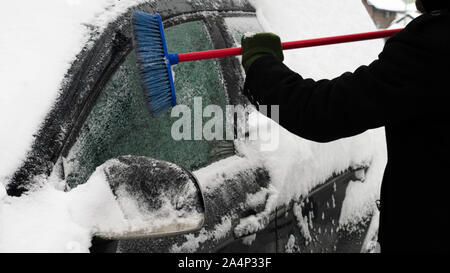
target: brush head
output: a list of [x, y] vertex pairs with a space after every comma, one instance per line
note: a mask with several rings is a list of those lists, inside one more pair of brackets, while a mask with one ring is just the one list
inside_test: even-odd
[[148, 108], [152, 116], [157, 116], [167, 109], [176, 105], [176, 99], [169, 56], [167, 49], [162, 22], [160, 15], [155, 13], [155, 15], [137, 11], [133, 15], [133, 27], [135, 50], [137, 57], [137, 63], [142, 85]]

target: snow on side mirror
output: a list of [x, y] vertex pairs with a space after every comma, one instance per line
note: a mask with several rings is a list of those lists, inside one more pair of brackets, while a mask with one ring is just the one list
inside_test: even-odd
[[104, 168], [105, 176], [125, 220], [123, 224], [95, 231], [95, 236], [105, 239], [116, 240], [135, 239], [153, 237], [160, 237], [196, 231], [203, 226], [205, 219], [205, 210], [203, 196], [197, 180], [192, 173], [172, 163], [147, 157], [129, 156], [122, 156], [107, 162]]

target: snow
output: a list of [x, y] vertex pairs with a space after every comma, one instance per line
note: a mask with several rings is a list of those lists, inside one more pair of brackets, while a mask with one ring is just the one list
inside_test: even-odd
[[369, 226], [369, 228], [367, 232], [365, 240], [364, 240], [361, 252], [378, 253], [380, 252], [380, 246], [378, 242], [377, 243], [378, 235], [379, 221], [380, 213], [377, 211], [374, 215]]
[[302, 213], [302, 208], [301, 204], [294, 204], [293, 213], [297, 220], [297, 224], [302, 234], [305, 239], [306, 244], [307, 244], [312, 241], [312, 238], [309, 229], [308, 216], [303, 216]]
[[299, 248], [296, 244], [296, 240], [295, 236], [291, 234], [285, 246], [285, 252], [288, 253], [297, 253], [299, 252]]
[[221, 222], [214, 226], [212, 230], [208, 231], [204, 228], [201, 229], [198, 235], [193, 234], [189, 234], [185, 235], [187, 241], [180, 245], [173, 245], [169, 252], [176, 253], [190, 253], [194, 252], [199, 248], [200, 244], [205, 242], [209, 240], [217, 241], [227, 236], [231, 230], [232, 226], [231, 218], [225, 215], [221, 220]]
[[[256, 165], [255, 163], [250, 161], [245, 158], [237, 156], [232, 156], [211, 164], [207, 168], [203, 168], [194, 172], [194, 174], [198, 179], [201, 184], [202, 188], [206, 191], [213, 191], [214, 189], [219, 187], [223, 184], [227, 177], [232, 177], [237, 174], [243, 170], [252, 170]], [[218, 175], [220, 174], [219, 170], [223, 171], [226, 168], [227, 172], [223, 174], [226, 176]]]
[[[0, 137], [0, 233], [0, 252], [10, 251], [55, 252], [88, 252], [92, 234], [99, 230], [131, 227], [123, 218], [123, 211], [112, 195], [100, 169], [93, 174], [87, 183], [67, 192], [61, 190], [61, 181], [52, 183], [42, 183], [42, 187], [19, 198], [7, 196], [4, 189], [7, 179], [23, 160], [37, 130], [58, 93], [63, 77], [76, 55], [89, 40], [94, 32], [100, 32], [114, 18], [128, 7], [143, 1], [137, 0], [122, 1], [116, 0], [59, 0], [31, 1], [19, 0], [4, 2], [9, 4], [0, 9], [0, 23], [3, 27], [0, 37], [0, 126], [3, 133]], [[279, 146], [262, 141], [236, 141], [236, 148], [245, 158], [236, 156], [216, 163], [196, 172], [202, 187], [209, 191], [222, 184], [225, 177], [217, 177], [217, 170], [233, 164], [235, 171], [260, 166], [266, 167], [272, 177], [267, 192], [247, 196], [248, 204], [256, 204], [268, 195], [265, 210], [256, 215], [242, 219], [233, 232], [230, 217], [225, 217], [210, 232], [203, 229], [196, 235], [187, 234], [185, 244], [173, 246], [172, 252], [195, 251], [201, 243], [210, 239], [219, 240], [231, 232], [240, 235], [259, 230], [267, 224], [269, 216], [276, 206], [305, 195], [313, 188], [327, 179], [334, 173], [342, 172], [350, 166], [368, 164], [372, 166], [363, 183], [353, 183], [349, 186], [339, 224], [343, 225], [356, 221], [371, 212], [378, 196], [383, 170], [386, 163], [386, 152], [383, 129], [372, 130], [358, 136], [324, 144], [316, 143], [294, 136], [259, 113], [253, 112], [251, 118], [251, 131], [268, 124], [277, 129], [275, 135], [265, 135], [264, 139], [274, 140]], [[375, 30], [372, 21], [360, 1], [350, 0], [333, 1], [327, 0], [253, 0], [259, 21], [265, 30], [279, 34], [284, 41]], [[360, 65], [370, 63], [382, 49], [383, 42], [379, 40], [290, 51], [285, 53], [285, 63], [306, 77], [318, 79], [335, 77], [346, 71], [352, 71]], [[136, 207], [131, 203], [130, 212]], [[226, 174], [232, 177], [233, 171]]]
[[91, 242], [91, 237], [95, 228], [105, 224], [103, 220], [115, 211], [112, 201], [114, 198], [104, 180], [99, 177], [100, 173], [95, 173], [89, 182], [73, 191], [66, 193], [56, 189], [49, 184], [37, 191], [31, 192], [19, 198], [6, 196], [0, 204], [0, 252], [88, 252]]
[[257, 234], [253, 234], [248, 236], [247, 236], [243, 238], [242, 237], [242, 242], [244, 245], [251, 246], [256, 239]]
[[145, 203], [140, 203], [120, 186], [113, 195], [104, 172], [110, 167], [121, 163], [114, 159], [98, 167], [86, 183], [68, 192], [57, 189], [52, 183], [42, 183], [42, 187], [19, 197], [2, 196], [0, 204], [0, 252], [88, 252], [93, 234], [111, 235], [120, 234], [138, 235], [158, 233], [162, 230], [169, 233], [170, 228], [189, 227], [196, 226], [203, 221], [203, 217], [195, 212], [175, 209], [171, 202], [163, 202], [162, 206], [155, 210], [144, 209]]
[[[371, 166], [362, 183], [358, 182], [352, 183], [348, 188], [341, 215], [339, 224], [355, 223], [372, 212], [374, 208], [375, 201], [379, 196], [379, 190], [386, 161], [385, 133], [383, 129], [372, 130], [360, 135], [325, 144], [316, 143], [293, 135], [286, 130], [277, 126], [274, 122], [258, 112], [252, 112], [251, 116], [250, 130], [256, 130], [267, 122], [278, 129], [278, 149], [271, 150], [262, 149], [264, 142], [259, 140], [251, 141], [235, 142], [236, 149], [254, 164], [263, 166], [268, 170], [271, 177], [271, 183], [267, 192], [268, 196], [265, 210], [256, 215], [241, 219], [240, 223], [235, 229], [235, 235], [240, 236], [263, 229], [267, 223], [267, 219], [277, 206], [286, 205], [292, 200], [297, 200], [308, 195], [311, 190], [326, 180], [334, 173], [339, 173], [346, 170], [350, 166]], [[260, 199], [262, 192], [248, 198], [247, 202], [251, 204]], [[267, 139], [267, 135], [262, 138]]]
[[[322, 37], [376, 30], [372, 20], [360, 1], [350, 0], [331, 1], [327, 0], [305, 0], [301, 1], [293, 0], [272, 1], [266, 0], [253, 0], [252, 3], [256, 6], [258, 19], [264, 30], [276, 33], [280, 36], [282, 41], [287, 41]], [[323, 47], [307, 48], [296, 50], [285, 51], [285, 63], [295, 70], [301, 72], [303, 76], [315, 79], [333, 78], [347, 71], [352, 71], [362, 64], [367, 64], [376, 59], [383, 46], [383, 40], [368, 41], [335, 45]]]
[[256, 208], [265, 202], [270, 192], [267, 188], [262, 188], [261, 190], [253, 194], [247, 194], [246, 203], [250, 208]]
[[0, 150], [3, 154], [0, 158], [0, 180], [6, 180], [18, 168], [25, 157], [36, 133], [58, 94], [64, 75], [77, 55], [95, 32], [101, 32], [106, 25], [119, 14], [125, 11], [128, 7], [144, 1], [142, 0], [44, 0], [40, 1], [24, 0], [13, 1], [2, 1], [0, 5], [0, 24], [2, 28], [0, 38], [0, 100], [0, 127], [3, 131], [0, 135]]
[[3, 183], [0, 182], [0, 202], [7, 194], [5, 187], [3, 184]]

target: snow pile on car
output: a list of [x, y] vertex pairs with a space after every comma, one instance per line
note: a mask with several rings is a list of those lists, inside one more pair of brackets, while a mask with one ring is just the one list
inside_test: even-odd
[[0, 158], [0, 179], [6, 179], [19, 167], [34, 140], [34, 136], [56, 98], [64, 76], [77, 55], [93, 36], [102, 32], [109, 22], [121, 14], [129, 7], [142, 2], [149, 2], [142, 0], [54, 0], [38, 1], [16, 0], [14, 1], [2, 1], [0, 5], [0, 24], [2, 28], [0, 38], [0, 106], [0, 127], [2, 131], [0, 138], [0, 150], [3, 154]]
[[30, 192], [20, 198], [7, 196], [0, 202], [0, 252], [88, 252], [90, 247], [92, 234], [96, 227], [118, 224], [123, 226], [123, 218], [101, 170], [94, 173], [89, 182], [69, 192], [60, 191], [53, 183], [46, 182], [40, 190]]
[[7, 196], [3, 187], [0, 187], [0, 252], [88, 252], [93, 234], [109, 238], [114, 237], [139, 237], [150, 233], [154, 234], [162, 232], [176, 232], [181, 228], [197, 227], [203, 220], [203, 213], [197, 211], [187, 205], [188, 198], [196, 195], [195, 183], [179, 183], [181, 188], [180, 194], [187, 202], [181, 202], [163, 194], [152, 200], [145, 199], [146, 192], [135, 192], [133, 186], [140, 187], [141, 183], [130, 180], [126, 182], [122, 180], [120, 184], [115, 187], [110, 186], [115, 181], [112, 173], [116, 170], [122, 171], [129, 166], [113, 158], [97, 168], [86, 183], [68, 192], [58, 189], [59, 181], [43, 180], [41, 187], [18, 198]]

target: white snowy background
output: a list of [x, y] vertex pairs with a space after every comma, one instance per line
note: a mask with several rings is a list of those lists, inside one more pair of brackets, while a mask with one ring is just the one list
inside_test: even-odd
[[[121, 1], [117, 0], [18, 0], [1, 2], [0, 7], [0, 115], [0, 252], [84, 252], [88, 251], [93, 232], [108, 219], [119, 219], [112, 208], [114, 201], [100, 172], [96, 172], [87, 183], [69, 192], [60, 191], [61, 182], [52, 177], [43, 179], [46, 186], [19, 198], [7, 196], [4, 187], [12, 174], [22, 162], [33, 140], [33, 136], [56, 98], [64, 75], [79, 52], [89, 39], [90, 30], [86, 25], [94, 25], [100, 31], [129, 7], [144, 1], [140, 0]], [[374, 202], [378, 197], [386, 156], [384, 129], [380, 128], [358, 136], [326, 144], [319, 144], [296, 137], [281, 129], [281, 144], [277, 151], [265, 152], [260, 150], [260, 142], [236, 143], [239, 151], [256, 164], [262, 164], [267, 167], [272, 177], [273, 199], [266, 209], [270, 211], [275, 205], [288, 202], [293, 198], [306, 193], [331, 175], [359, 163], [372, 163], [364, 183], [350, 183], [340, 220], [341, 224], [356, 221], [374, 209]], [[375, 27], [360, 0], [252, 0], [252, 4], [256, 7], [258, 19], [265, 30], [279, 34], [283, 40], [292, 40], [375, 30]], [[317, 79], [335, 77], [346, 71], [352, 71], [360, 65], [371, 63], [382, 49], [383, 41], [373, 41], [298, 50], [285, 53], [286, 64], [303, 75]], [[195, 172], [203, 186], [208, 184], [208, 174], [228, 163], [224, 160], [209, 168]], [[253, 224], [243, 221], [241, 228]], [[271, 122], [261, 117], [260, 122]]]

